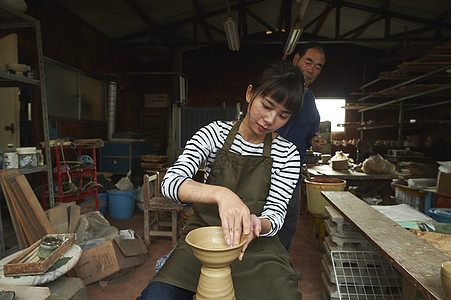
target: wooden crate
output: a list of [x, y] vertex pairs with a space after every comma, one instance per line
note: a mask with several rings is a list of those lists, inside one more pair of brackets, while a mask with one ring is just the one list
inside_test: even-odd
[[32, 245], [24, 250], [23, 252], [6, 264], [4, 266], [4, 275], [7, 276], [30, 275], [43, 274], [72, 247], [75, 242], [75, 233], [68, 233], [66, 234], [49, 234], [43, 237], [57, 237], [63, 240], [60, 246], [44, 259], [41, 259], [37, 256], [40, 243], [42, 239], [36, 242]]

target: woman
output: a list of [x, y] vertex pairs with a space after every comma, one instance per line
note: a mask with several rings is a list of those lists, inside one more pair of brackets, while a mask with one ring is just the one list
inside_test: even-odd
[[[164, 195], [182, 203], [194, 203], [194, 213], [190, 218], [177, 245], [164, 265], [138, 299], [191, 299], [195, 293], [200, 272], [201, 264], [193, 255], [189, 246], [185, 241], [186, 234], [197, 227], [219, 225], [223, 227], [225, 241], [231, 246], [239, 244], [241, 233], [248, 234], [248, 239], [241, 252], [238, 260], [231, 264], [233, 282], [237, 299], [301, 299], [296, 276], [287, 252], [276, 235], [282, 226], [286, 214], [287, 204], [296, 185], [300, 171], [300, 156], [295, 146], [274, 132], [299, 113], [302, 105], [304, 85], [303, 75], [298, 68], [287, 62], [280, 61], [269, 65], [255, 84], [249, 85], [246, 91], [247, 113], [242, 121], [232, 122], [216, 121], [200, 129], [187, 143], [185, 149], [176, 162], [167, 172], [162, 184], [162, 191]], [[199, 183], [192, 180], [200, 164], [206, 161], [205, 173], [206, 183]]]

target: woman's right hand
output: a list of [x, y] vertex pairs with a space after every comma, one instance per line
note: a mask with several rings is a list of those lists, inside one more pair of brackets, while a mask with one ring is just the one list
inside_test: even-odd
[[247, 239], [245, 243], [242, 248], [238, 258], [240, 260], [242, 260], [244, 253], [251, 241], [255, 238], [259, 237], [260, 233], [262, 229], [262, 221], [256, 215], [252, 214], [251, 217], [250, 233], [247, 235]]
[[226, 243], [231, 247], [239, 244], [241, 240], [241, 234], [248, 235], [250, 234], [251, 219], [250, 210], [236, 194], [227, 188], [222, 187], [216, 196], [219, 214]]
[[226, 242], [230, 247], [238, 245], [240, 242], [242, 233], [248, 235], [250, 231], [250, 210], [243, 202], [239, 196], [229, 189], [225, 187], [200, 183], [192, 180], [185, 180], [180, 186], [178, 192], [179, 199], [183, 202], [190, 203], [196, 203], [215, 204], [217, 205]]

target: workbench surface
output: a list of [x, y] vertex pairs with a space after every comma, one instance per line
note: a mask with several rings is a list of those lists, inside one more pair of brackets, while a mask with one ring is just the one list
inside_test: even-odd
[[403, 278], [420, 291], [426, 299], [446, 299], [440, 277], [440, 272], [441, 264], [446, 261], [451, 260], [448, 256], [381, 213], [360, 199], [349, 192], [344, 192], [322, 191], [323, 196], [331, 203], [333, 207], [363, 235], [403, 276]]

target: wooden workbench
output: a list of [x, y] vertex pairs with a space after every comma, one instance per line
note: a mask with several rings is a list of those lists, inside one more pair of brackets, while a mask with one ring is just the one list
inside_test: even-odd
[[[416, 287], [426, 299], [446, 299], [444, 291], [441, 283], [440, 274], [441, 264], [446, 261], [451, 260], [451, 258], [401, 226], [349, 192], [343, 192], [323, 191], [322, 194], [332, 205], [349, 222], [402, 274], [404, 279], [412, 286]], [[403, 299], [407, 299], [403, 294]]]
[[352, 169], [342, 170], [335, 170], [329, 165], [316, 165], [308, 167], [309, 174], [312, 176], [325, 176], [334, 177], [346, 180], [366, 180], [364, 181], [372, 180], [386, 180], [391, 181], [391, 180], [399, 177], [399, 175], [395, 173], [383, 174], [369, 174], [362, 172], [358, 172]]
[[400, 174], [369, 174], [362, 172], [358, 172], [351, 169], [345, 170], [336, 170], [332, 169], [330, 165], [315, 165], [308, 168], [309, 175], [313, 177], [319, 177], [323, 176], [337, 178], [346, 180], [348, 186], [360, 186], [363, 190], [366, 186], [371, 187], [373, 194], [379, 194], [381, 197], [384, 204], [390, 203], [391, 187], [392, 180], [398, 178]]

